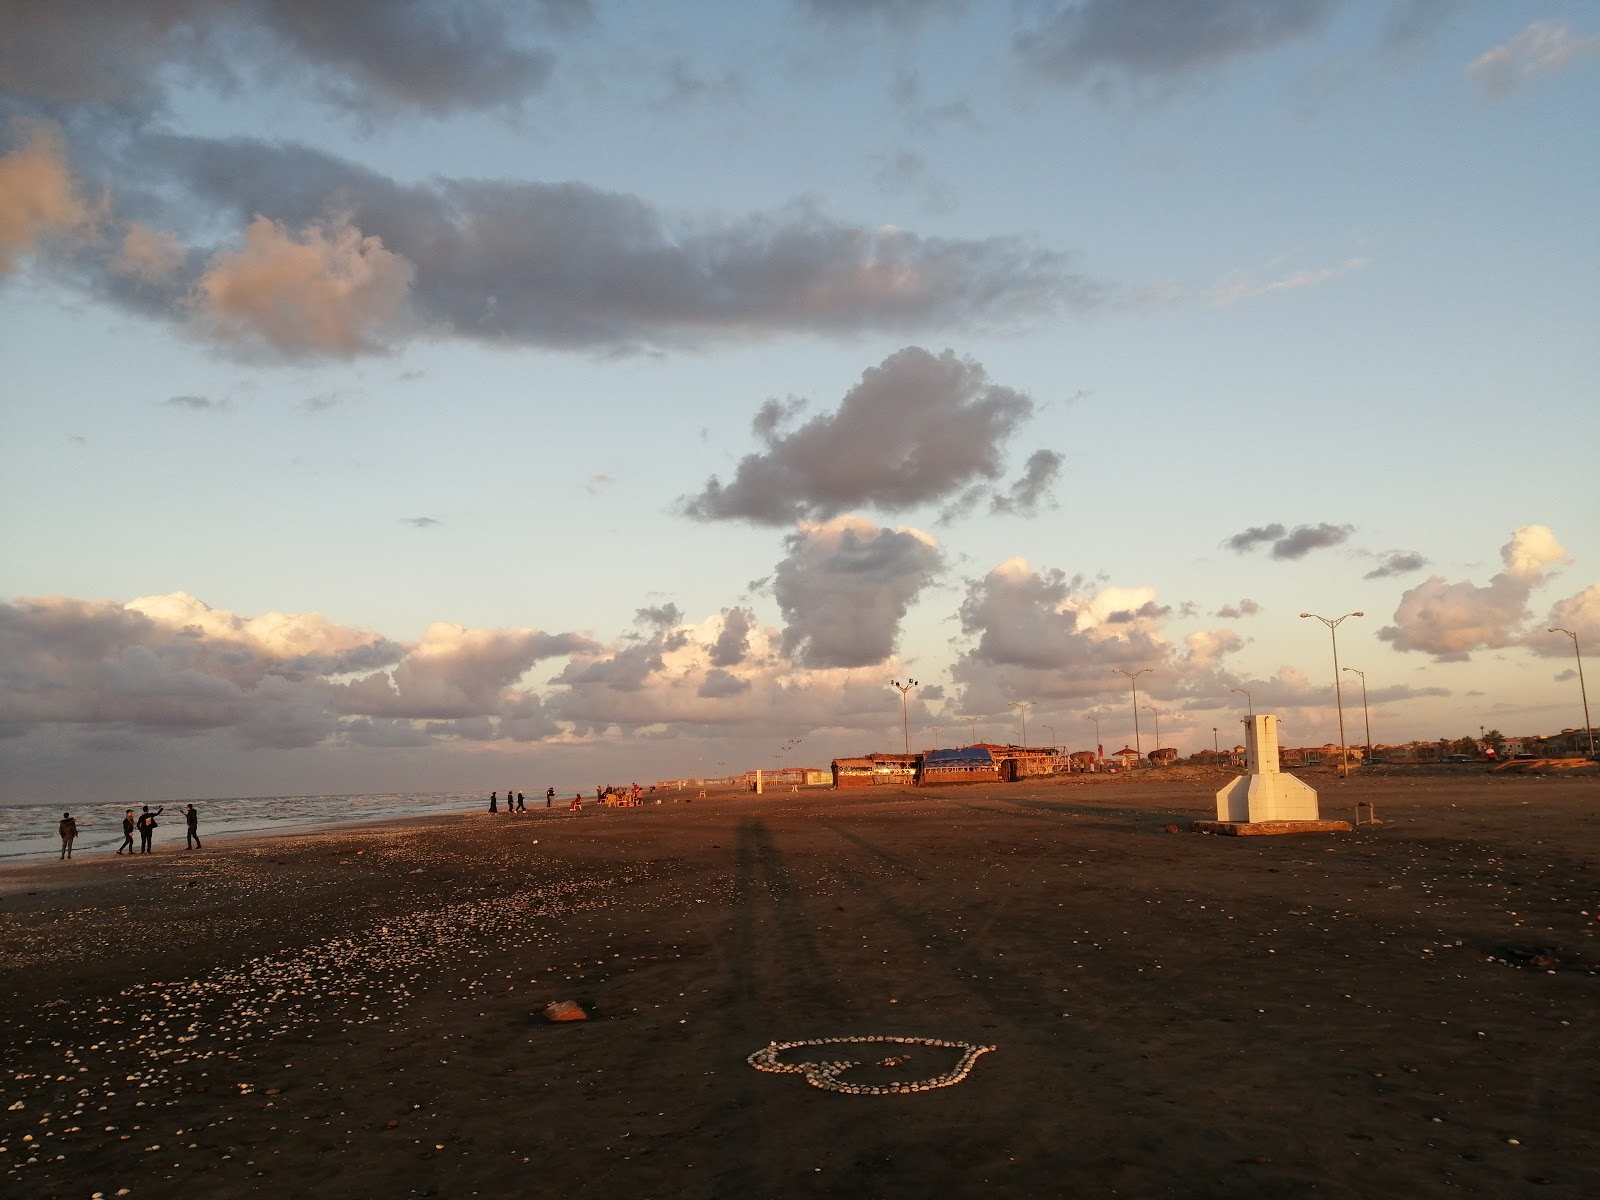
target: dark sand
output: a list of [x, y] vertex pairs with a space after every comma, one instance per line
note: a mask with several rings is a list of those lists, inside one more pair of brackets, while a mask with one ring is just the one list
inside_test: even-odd
[[[1164, 831], [1212, 813], [1210, 796], [1228, 774], [896, 791], [721, 796], [636, 809], [457, 820], [225, 844], [189, 855], [168, 830], [152, 858], [52, 860], [0, 872], [5, 1029], [0, 1187], [15, 1197], [443, 1196], [668, 1197], [1600, 1196], [1600, 865], [1600, 779], [1395, 772], [1344, 781], [1316, 774], [1325, 817], [1347, 817], [1356, 799], [1373, 800], [1385, 825], [1345, 834], [1236, 839]], [[771, 1041], [862, 1035], [916, 1036], [995, 1046], [959, 1084], [917, 1094], [850, 1096], [751, 1068], [745, 1058]], [[857, 1071], [859, 1081], [938, 1076], [957, 1051], [877, 1045], [865, 1057], [910, 1053], [906, 1066]], [[550, 1026], [536, 1015], [547, 1001], [572, 998], [593, 1007], [592, 1021]]]

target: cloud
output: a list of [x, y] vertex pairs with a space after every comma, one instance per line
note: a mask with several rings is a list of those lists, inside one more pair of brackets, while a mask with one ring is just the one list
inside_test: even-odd
[[180, 394], [171, 396], [162, 402], [165, 406], [192, 412], [220, 411], [229, 408], [227, 400], [218, 400], [198, 394]]
[[[1070, 271], [1067, 256], [1015, 238], [968, 239], [921, 236], [901, 228], [844, 223], [810, 202], [734, 218], [671, 219], [637, 197], [579, 185], [471, 178], [403, 184], [337, 157], [301, 146], [243, 138], [223, 140], [148, 133], [98, 146], [102, 175], [189, 240], [192, 264], [157, 287], [106, 268], [74, 274], [73, 281], [144, 315], [172, 319], [195, 305], [215, 318], [217, 334], [305, 356], [381, 352], [403, 333], [509, 345], [634, 353], [788, 333], [901, 335], [930, 328], [986, 330], [1101, 305], [1105, 288]], [[202, 244], [220, 228], [242, 229], [243, 248]]]
[[1245, 56], [1262, 53], [1313, 34], [1329, 23], [1341, 0], [1098, 0], [1054, 0], [1036, 25], [1017, 34], [1015, 49], [1022, 61], [1041, 76], [1069, 87], [1104, 86], [1113, 78], [1162, 81]]
[[1254, 549], [1258, 545], [1265, 542], [1271, 542], [1283, 537], [1286, 531], [1282, 524], [1274, 523], [1266, 526], [1249, 528], [1225, 540], [1224, 545], [1238, 553], [1244, 553]]
[[441, 524], [438, 519], [426, 516], [419, 516], [417, 517], [402, 518], [402, 523], [407, 524], [419, 529], [429, 528]]
[[1466, 71], [1494, 98], [1503, 98], [1527, 83], [1559, 73], [1583, 60], [1600, 54], [1600, 34], [1581, 35], [1570, 26], [1556, 22], [1536, 21], [1526, 27], [1508, 41], [1486, 52], [1467, 66]]
[[575, 634], [551, 634], [529, 629], [508, 630], [470, 629], [458, 624], [441, 622], [430, 625], [419, 642], [392, 668], [328, 687], [333, 702], [341, 713], [439, 720], [495, 715], [516, 695], [511, 688], [537, 661], [594, 650], [594, 642]]
[[1476, 586], [1469, 581], [1449, 582], [1437, 574], [1404, 593], [1393, 617], [1394, 624], [1380, 630], [1378, 636], [1402, 651], [1423, 651], [1443, 660], [1464, 660], [1476, 649], [1504, 647], [1516, 643], [1528, 618], [1527, 603], [1533, 588], [1545, 580], [1549, 568], [1567, 561], [1567, 555], [1549, 528], [1537, 524], [1519, 528], [1500, 552], [1506, 570], [1495, 575], [1486, 586]]
[[915, 24], [932, 16], [958, 14], [963, 6], [962, 0], [796, 0], [803, 12], [824, 23], [842, 25], [874, 20], [881, 20], [893, 25], [902, 26]]
[[1546, 657], [1575, 658], [1573, 640], [1564, 634], [1547, 632], [1553, 627], [1570, 631], [1578, 637], [1578, 651], [1600, 649], [1600, 583], [1595, 583], [1554, 604], [1549, 611], [1547, 618], [1529, 633], [1526, 643], [1535, 653]]
[[1240, 600], [1237, 605], [1226, 605], [1217, 611], [1215, 615], [1220, 618], [1231, 619], [1236, 619], [1255, 615], [1261, 611], [1261, 605], [1250, 599], [1246, 598]]
[[8, 5], [6, 39], [0, 43], [0, 74], [14, 92], [48, 102], [97, 102], [135, 110], [158, 108], [168, 78], [231, 90], [247, 83], [260, 88], [295, 76], [310, 78], [314, 93], [330, 104], [372, 115], [403, 107], [437, 114], [515, 104], [544, 84], [554, 65], [553, 53], [529, 42], [536, 33], [562, 31], [585, 23], [590, 15], [587, 0], [547, 0], [543, 4], [515, 6], [515, 16], [487, 0], [343, 0], [334, 6], [311, 0], [165, 0], [159, 4], [104, 4], [94, 0], [54, 0], [47, 4]]
[[1353, 530], [1353, 526], [1322, 523], [1315, 525], [1301, 525], [1290, 531], [1279, 522], [1268, 525], [1249, 528], [1226, 539], [1222, 545], [1238, 553], [1247, 553], [1266, 543], [1272, 543], [1271, 557], [1280, 560], [1297, 560], [1314, 550], [1332, 547], [1344, 543]]
[[750, 649], [750, 636], [753, 625], [751, 615], [741, 607], [735, 607], [724, 611], [722, 629], [711, 649], [710, 662], [714, 667], [721, 668], [736, 666], [743, 662]]
[[1286, 536], [1273, 543], [1272, 557], [1281, 560], [1297, 560], [1314, 550], [1329, 548], [1345, 542], [1353, 530], [1353, 526], [1322, 523], [1314, 526], [1298, 526]]
[[51, 597], [25, 598], [0, 607], [0, 720], [31, 727], [42, 724], [125, 724], [178, 731], [234, 726], [278, 704], [310, 675], [334, 673], [399, 659], [403, 649], [375, 635], [330, 623], [318, 614], [270, 613], [248, 618], [212, 608], [181, 592], [120, 603]]
[[11, 133], [22, 144], [0, 157], [0, 276], [14, 270], [19, 259], [34, 252], [42, 240], [55, 235], [75, 234], [90, 230], [101, 216], [103, 206], [83, 199], [71, 172], [62, 139], [56, 128], [36, 121], [18, 120], [11, 122]]
[[152, 284], [160, 284], [174, 277], [186, 261], [187, 251], [175, 234], [168, 231], [155, 229], [136, 220], [125, 223], [123, 238], [119, 248], [108, 262], [112, 270]]
[[1268, 280], [1257, 280], [1235, 277], [1213, 288], [1210, 294], [1212, 304], [1219, 306], [1226, 306], [1256, 296], [1277, 292], [1297, 290], [1315, 286], [1365, 268], [1371, 261], [1363, 257], [1356, 257], [1330, 267], [1300, 270]]
[[[768, 401], [752, 421], [754, 432], [766, 445], [765, 452], [744, 456], [727, 485], [713, 477], [699, 494], [680, 501], [684, 514], [700, 520], [741, 519], [761, 524], [784, 525], [800, 519], [827, 519], [853, 508], [871, 506], [893, 513], [948, 497], [967, 486], [1000, 477], [1002, 448], [1036, 409], [1028, 396], [989, 382], [981, 365], [947, 350], [938, 355], [911, 345], [866, 371], [833, 413], [820, 414], [790, 433], [782, 428], [798, 410], [797, 402]], [[1060, 456], [1045, 450], [1032, 456], [1022, 477], [1000, 501], [1020, 509], [1033, 507], [1059, 468]]]
[[943, 566], [943, 557], [932, 537], [914, 529], [884, 529], [861, 517], [843, 515], [825, 523], [807, 523], [785, 541], [789, 554], [775, 568], [774, 594], [784, 616], [783, 652], [803, 666], [815, 668], [862, 667], [887, 661], [895, 651], [900, 624], [912, 602]]
[[416, 271], [412, 263], [386, 249], [379, 238], [365, 235], [346, 220], [307, 224], [297, 236], [278, 223], [259, 216], [246, 229], [243, 249], [214, 255], [197, 284], [191, 306], [214, 333], [225, 340], [263, 345], [289, 356], [308, 354], [348, 356], [380, 349], [398, 332]]
[[1427, 565], [1427, 559], [1417, 551], [1390, 552], [1379, 566], [1362, 577], [1368, 580], [1392, 577], [1413, 572], [1421, 569]]

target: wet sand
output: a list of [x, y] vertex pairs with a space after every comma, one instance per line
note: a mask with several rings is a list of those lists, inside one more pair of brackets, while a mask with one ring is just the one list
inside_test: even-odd
[[[1165, 832], [1206, 815], [1226, 773], [932, 789], [723, 795], [625, 810], [460, 818], [183, 849], [181, 835], [133, 862], [109, 854], [0, 870], [5, 1061], [0, 1083], [0, 1177], [8, 1194], [33, 1197], [436, 1196], [690, 1197], [1163, 1196], [1575, 1196], [1600, 1194], [1600, 779], [1393, 771], [1378, 777], [1310, 776], [1329, 818], [1370, 800], [1385, 823], [1351, 833], [1240, 839]], [[848, 1095], [750, 1067], [746, 1057], [773, 1042], [882, 1035], [994, 1046], [953, 1086], [902, 1094]], [[940, 1077], [961, 1052], [918, 1043], [786, 1050], [778, 1059], [907, 1059], [840, 1075], [865, 1087]], [[562, 998], [583, 1002], [591, 1020], [548, 1025], [539, 1010]]]

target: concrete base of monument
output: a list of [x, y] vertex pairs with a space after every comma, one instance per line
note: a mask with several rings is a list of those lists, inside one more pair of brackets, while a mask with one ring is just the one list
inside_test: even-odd
[[1351, 832], [1353, 828], [1351, 822], [1332, 820], [1293, 820], [1250, 822], [1205, 820], [1198, 820], [1191, 823], [1191, 831], [1224, 836], [1265, 836], [1308, 833]]

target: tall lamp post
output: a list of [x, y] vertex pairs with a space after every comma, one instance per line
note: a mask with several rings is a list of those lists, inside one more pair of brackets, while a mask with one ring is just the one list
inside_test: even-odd
[[1213, 727], [1214, 743], [1214, 754], [1220, 755], [1220, 751], [1218, 739], [1218, 727]]
[[1235, 687], [1236, 688], [1230, 688], [1230, 692], [1235, 692], [1246, 695], [1247, 699], [1247, 715], [1253, 719], [1253, 698], [1249, 690]]
[[1330, 630], [1334, 667], [1334, 673], [1340, 744], [1340, 761], [1339, 770], [1342, 776], [1347, 772], [1347, 759], [1345, 743], [1345, 734], [1342, 711], [1342, 693], [1338, 660], [1336, 631], [1339, 624], [1351, 617], [1364, 617], [1364, 612], [1358, 611], [1330, 619], [1316, 614], [1304, 612], [1300, 614], [1301, 619], [1314, 618], [1325, 624]]
[[1548, 632], [1565, 634], [1572, 639], [1577, 664], [1584, 714], [1584, 724], [1591, 758], [1595, 755], [1595, 742], [1593, 730], [1590, 720], [1579, 645], [1576, 632], [1558, 627], [1550, 627]]
[[[1372, 756], [1372, 746], [1370, 730], [1370, 720], [1364, 671], [1354, 668], [1346, 667], [1342, 669], [1347, 672], [1356, 673], [1361, 679], [1363, 710], [1366, 740], [1364, 761], [1370, 763]], [[1480, 725], [1480, 735], [1483, 730]]]
[[904, 753], [909, 758], [909, 734], [907, 712], [907, 693], [919, 685], [917, 680], [908, 678], [907, 682], [903, 684], [897, 680], [891, 680], [891, 685], [900, 691], [902, 699], [902, 708], [904, 743]]
[[1100, 728], [1098, 716], [1090, 715], [1085, 718], [1094, 724], [1095, 732], [1095, 756], [1097, 763], [1099, 759], [1101, 751]]
[[1026, 701], [1011, 702], [1010, 706], [1019, 710], [1021, 715], [1022, 741], [1022, 746], [1026, 747], [1027, 743], [1027, 735], [1026, 724], [1027, 710], [1037, 702], [1030, 700]]
[[1138, 719], [1138, 713], [1137, 688], [1136, 681], [1139, 675], [1150, 672], [1154, 668], [1147, 668], [1131, 673], [1119, 668], [1113, 668], [1114, 673], [1122, 674], [1130, 679], [1130, 685], [1132, 692], [1132, 702], [1135, 730], [1135, 744], [1136, 758], [1142, 758], [1142, 747], [1140, 741], [1140, 733]]
[[1044, 725], [1043, 727], [1049, 734], [1052, 751], [1055, 751], [1056, 735], [1054, 727], [1050, 725]]
[[1148, 705], [1144, 706], [1147, 711], [1151, 711], [1154, 715], [1155, 727], [1155, 734], [1157, 743], [1156, 752], [1159, 752], [1161, 748], [1161, 739], [1159, 729], [1159, 711], [1155, 706]]
[[976, 730], [977, 717], [964, 716], [959, 718], [968, 722], [971, 730], [972, 744], [976, 744], [978, 736]]

